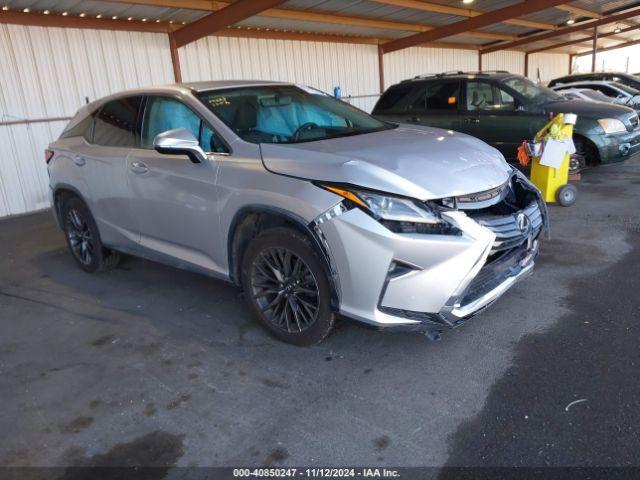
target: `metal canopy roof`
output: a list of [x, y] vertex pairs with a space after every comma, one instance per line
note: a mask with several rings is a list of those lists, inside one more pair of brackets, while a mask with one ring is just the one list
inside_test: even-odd
[[[477, 0], [467, 5], [460, 0], [288, 0], [227, 27], [226, 31], [215, 34], [261, 36], [268, 37], [277, 33], [279, 38], [286, 38], [286, 34], [291, 34], [293, 38], [304, 38], [300, 35], [336, 36], [336, 41], [350, 37], [370, 43], [382, 43], [411, 36], [430, 29], [454, 24], [481, 14], [520, 4], [524, 0]], [[542, 40], [536, 39], [536, 35], [567, 26], [567, 21], [575, 20], [574, 26], [585, 25], [614, 13], [640, 6], [639, 0], [578, 0], [538, 11], [496, 24], [491, 24], [436, 40], [432, 45], [455, 46], [477, 49], [494, 48], [531, 36], [531, 42], [515, 47], [524, 51], [543, 49], [575, 40], [584, 40], [583, 43], [562, 46], [560, 51], [571, 53], [585, 52], [590, 49], [592, 29], [573, 32]], [[246, 0], [220, 2], [204, 0], [1, 0], [0, 23], [4, 14], [38, 16], [46, 14], [53, 24], [66, 12], [67, 27], [70, 18], [95, 20], [98, 16], [106, 24], [115, 20], [119, 22], [128, 21], [144, 30], [146, 25], [158, 24], [155, 31], [162, 25], [170, 32], [193, 23], [229, 5], [239, 4]], [[623, 21], [599, 27], [599, 35], [606, 34], [598, 41], [598, 46], [604, 48], [635, 41], [640, 38], [640, 30], [630, 30], [636, 26], [640, 27], [640, 20], [632, 17]], [[471, 15], [451, 14], [451, 7], [476, 11]], [[612, 32], [618, 27], [628, 30], [616, 35]], [[20, 23], [29, 23], [26, 18]]]

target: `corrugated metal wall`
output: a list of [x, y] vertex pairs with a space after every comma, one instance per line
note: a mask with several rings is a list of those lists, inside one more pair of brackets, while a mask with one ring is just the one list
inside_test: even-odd
[[219, 37], [207, 37], [179, 49], [182, 76], [184, 81], [246, 79], [255, 79], [294, 82], [316, 87], [331, 94], [335, 86], [341, 86], [342, 96], [368, 96], [353, 99], [352, 104], [366, 111], [370, 111], [375, 103], [379, 90], [377, 46], [369, 45], [302, 41]]
[[477, 51], [468, 50], [459, 50], [435, 48], [413, 47], [383, 55], [385, 88], [402, 80], [425, 74], [432, 74], [458, 70], [467, 71], [477, 71], [479, 67]]
[[566, 75], [569, 73], [569, 54], [547, 53], [537, 53], [529, 56], [529, 78], [536, 80], [540, 80], [542, 84], [546, 84], [551, 80], [558, 77]]
[[524, 52], [514, 51], [499, 51], [484, 55], [483, 56], [483, 71], [500, 70], [508, 71], [508, 72], [516, 74], [524, 75], [524, 62], [525, 56]]
[[[87, 97], [92, 100], [123, 89], [147, 85], [173, 82], [173, 76], [167, 36], [162, 34], [34, 27], [0, 24], [0, 122], [72, 116]], [[67, 121], [55, 121], [36, 124], [0, 125], [0, 216], [23, 213], [47, 207], [47, 192], [48, 184], [43, 151], [48, 143], [59, 135]]]
[[[161, 34], [33, 27], [1, 24], [0, 29], [0, 122], [71, 116], [87, 97], [92, 100], [122, 89], [154, 84], [173, 83], [173, 74], [167, 35]], [[187, 81], [218, 79], [260, 79], [288, 81], [310, 85], [331, 93], [336, 85], [341, 87], [343, 97], [363, 110], [370, 111], [377, 100], [379, 92], [378, 53], [375, 45], [217, 37], [209, 37], [179, 49], [183, 79]], [[47, 179], [42, 150], [64, 129], [65, 121], [0, 126], [0, 217], [36, 210], [47, 206]], [[479, 68], [477, 51], [414, 47], [384, 55], [385, 87], [416, 75], [456, 70], [473, 71]], [[535, 76], [539, 67], [544, 81], [567, 72], [568, 55], [540, 54], [531, 56], [530, 75]], [[497, 52], [483, 57], [483, 69], [497, 69], [520, 73], [524, 72], [524, 54], [520, 52]]]

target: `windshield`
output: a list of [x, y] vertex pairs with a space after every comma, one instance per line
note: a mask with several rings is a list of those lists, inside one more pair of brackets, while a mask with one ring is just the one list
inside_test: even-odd
[[611, 98], [607, 96], [601, 92], [598, 91], [585, 89], [586, 90], [581, 90], [582, 94], [589, 98], [596, 101], [605, 102], [611, 102]]
[[534, 103], [538, 104], [562, 100], [562, 96], [550, 89], [545, 87], [541, 87], [525, 77], [513, 77], [504, 81], [504, 84], [513, 89]]
[[636, 95], [640, 92], [638, 90], [634, 88], [624, 84], [616, 82], [612, 82], [611, 85], [613, 85], [618, 89], [623, 91], [630, 95]]
[[199, 98], [211, 111], [244, 140], [253, 143], [298, 143], [374, 132], [394, 128], [395, 126], [378, 120], [365, 113], [318, 90], [290, 85], [270, 85], [266, 86], [242, 87], [217, 90], [200, 93]]

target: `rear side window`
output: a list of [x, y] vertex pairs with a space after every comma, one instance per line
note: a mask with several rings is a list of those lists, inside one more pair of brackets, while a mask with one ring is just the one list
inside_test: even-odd
[[87, 116], [82, 120], [72, 127], [64, 130], [60, 137], [62, 139], [66, 138], [79, 137], [84, 137], [87, 142], [92, 143], [93, 132], [94, 114], [92, 114]]
[[414, 85], [408, 84], [399, 84], [401, 85], [394, 86], [388, 89], [382, 96], [376, 105], [374, 112], [401, 111], [407, 109], [407, 104], [415, 88]]
[[94, 130], [94, 143], [98, 145], [120, 147], [134, 147], [136, 143], [138, 113], [141, 103], [142, 97], [136, 96], [116, 100], [106, 103], [99, 112], [96, 118]]
[[445, 82], [432, 84], [427, 88], [426, 97], [426, 106], [427, 110], [457, 110], [458, 108], [460, 96], [460, 82], [456, 81], [454, 82]]

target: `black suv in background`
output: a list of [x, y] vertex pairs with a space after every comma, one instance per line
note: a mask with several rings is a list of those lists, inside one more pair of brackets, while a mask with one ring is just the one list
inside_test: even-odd
[[538, 85], [524, 77], [506, 71], [477, 73], [461, 72], [416, 77], [392, 86], [382, 95], [373, 110], [373, 116], [392, 122], [425, 125], [466, 133], [483, 140], [499, 150], [508, 161], [515, 162], [519, 145], [526, 139], [532, 139], [555, 113], [574, 113], [578, 115], [574, 136], [577, 152], [572, 159], [572, 170], [577, 171], [583, 166], [622, 160], [640, 146], [640, 128], [637, 113], [630, 108], [609, 104], [567, 99], [550, 89]]
[[597, 72], [593, 73], [575, 74], [557, 78], [548, 83], [549, 88], [565, 84], [582, 81], [607, 81], [621, 83], [636, 89], [640, 91], [640, 78], [631, 74], [616, 72]]

